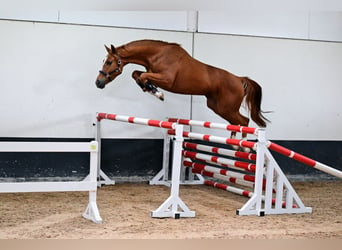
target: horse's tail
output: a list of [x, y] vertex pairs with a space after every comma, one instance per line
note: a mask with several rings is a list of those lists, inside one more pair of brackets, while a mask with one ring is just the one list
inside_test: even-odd
[[263, 112], [261, 109], [262, 93], [262, 89], [260, 85], [254, 81], [246, 77], [242, 79], [246, 83], [246, 103], [250, 111], [251, 117], [254, 122], [258, 125], [262, 127], [266, 127], [266, 122], [270, 121], [262, 114]]

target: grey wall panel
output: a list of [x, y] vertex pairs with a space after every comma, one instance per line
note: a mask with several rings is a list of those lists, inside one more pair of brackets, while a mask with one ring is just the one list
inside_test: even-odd
[[342, 12], [335, 11], [331, 11], [329, 12], [312, 12], [310, 15], [310, 39], [317, 40], [338, 41], [342, 41]]
[[[341, 67], [342, 43], [320, 42], [280, 39], [260, 38], [223, 35], [195, 34], [195, 57], [207, 63], [227, 70], [237, 75], [250, 77], [258, 82], [263, 88], [263, 100], [262, 109], [274, 112], [266, 115], [273, 122], [268, 126], [267, 133], [269, 138], [283, 140], [342, 140], [342, 119], [341, 114], [342, 100], [340, 96], [342, 89], [340, 82], [342, 75]], [[217, 121], [223, 121], [209, 109], [204, 108], [206, 104], [204, 97], [196, 97], [193, 104], [193, 118]], [[252, 122], [250, 126], [256, 126]]]
[[[96, 112], [114, 112], [126, 115], [139, 116], [147, 118], [162, 119], [169, 115], [176, 116], [190, 116], [190, 97], [165, 92], [165, 101], [163, 102], [141, 90], [131, 78], [131, 71], [142, 67], [130, 65], [125, 68], [123, 74], [103, 90], [97, 89], [95, 85], [95, 80], [104, 58], [107, 53], [103, 45], [112, 43], [118, 45], [139, 39], [156, 39], [176, 42], [181, 44], [186, 50], [191, 51], [192, 43], [192, 37], [189, 33], [95, 27], [44, 23], [0, 21], [0, 28], [2, 35], [0, 42], [1, 53], [0, 62], [1, 68], [0, 80], [1, 88], [0, 95], [2, 104], [0, 108], [3, 118], [0, 127], [0, 137], [92, 137], [91, 125]], [[123, 137], [162, 137], [161, 132], [156, 128], [147, 128], [143, 126], [137, 126], [133, 129], [122, 131], [126, 124], [118, 124], [114, 126], [104, 126], [104, 136]]]
[[256, 11], [249, 9], [243, 9], [239, 10], [231, 9], [233, 10], [213, 11], [199, 11], [199, 31], [201, 32], [244, 35], [289, 38], [296, 38], [305, 39], [308, 35], [308, 26], [309, 20], [308, 12], [302, 11], [272, 11], [265, 10], [263, 11]]
[[63, 23], [88, 24], [97, 25], [114, 26], [119, 27], [142, 28], [155, 29], [170, 30], [187, 31], [187, 11], [61, 11], [59, 21]]

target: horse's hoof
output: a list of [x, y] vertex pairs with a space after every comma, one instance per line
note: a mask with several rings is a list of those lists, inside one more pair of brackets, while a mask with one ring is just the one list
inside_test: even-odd
[[246, 153], [250, 153], [251, 151], [251, 149], [246, 147], [242, 147], [242, 151]]
[[160, 99], [162, 101], [164, 101], [164, 94], [161, 92], [159, 91], [154, 94], [158, 99]]

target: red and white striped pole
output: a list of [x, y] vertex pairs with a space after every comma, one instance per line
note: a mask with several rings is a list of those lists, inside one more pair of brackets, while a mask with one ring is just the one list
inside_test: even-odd
[[[194, 139], [219, 143], [224, 144], [234, 145], [237, 146], [251, 148], [254, 150], [256, 150], [256, 142], [252, 142], [243, 140], [231, 139], [229, 138], [216, 136], [210, 135], [184, 131], [183, 133], [183, 137]], [[168, 131], [169, 136], [170, 135], [175, 135], [175, 131], [172, 129]]]
[[228, 170], [226, 169], [222, 169], [215, 167], [198, 163], [187, 160], [183, 160], [183, 165], [187, 167], [190, 167], [196, 171], [200, 171], [195, 173], [204, 173], [206, 176], [215, 178], [219, 175], [220, 176], [225, 176], [224, 180], [234, 183], [247, 186], [250, 187], [254, 187], [255, 177], [253, 176]]
[[217, 147], [209, 146], [201, 144], [198, 144], [190, 142], [184, 142], [183, 145], [184, 148], [186, 148], [201, 151], [218, 154], [227, 156], [236, 157], [248, 160], [256, 160], [256, 154], [238, 151], [221, 148]]
[[174, 129], [176, 123], [166, 121], [154, 120], [142, 118], [128, 116], [113, 114], [102, 113], [98, 113], [97, 117], [98, 121], [102, 121], [100, 120], [104, 119], [119, 121], [124, 122], [137, 124], [150, 126], [163, 128], [170, 129]]
[[207, 128], [217, 129], [221, 129], [235, 132], [239, 132], [244, 133], [253, 134], [257, 135], [258, 129], [259, 128], [243, 127], [245, 126], [232, 125], [221, 123], [217, 123], [205, 121], [201, 121], [185, 119], [171, 118], [168, 119], [169, 122], [173, 122], [184, 125], [193, 126], [197, 126]]
[[[254, 193], [249, 191], [234, 187], [220, 183], [208, 180], [205, 180], [204, 184], [207, 185], [224, 190], [250, 198], [251, 197], [255, 194]], [[277, 199], [272, 198], [271, 202], [273, 205], [277, 203], [276, 200]], [[286, 202], [282, 201], [281, 204], [284, 209], [286, 206]], [[265, 201], [265, 197], [263, 194], [261, 197], [262, 201]], [[292, 207], [296, 209], [297, 205], [293, 203]]]
[[300, 154], [286, 148], [275, 143], [269, 141], [267, 147], [268, 145], [268, 148], [283, 155], [312, 167], [319, 170], [339, 178], [342, 179], [342, 171], [340, 171], [324, 164], [319, 162]]
[[256, 168], [256, 165], [252, 163], [238, 161], [221, 157], [213, 156], [211, 155], [194, 152], [183, 150], [182, 155], [185, 157], [210, 162], [217, 163], [221, 165], [222, 166], [226, 166], [230, 168], [238, 169], [242, 169], [249, 172], [255, 172]]

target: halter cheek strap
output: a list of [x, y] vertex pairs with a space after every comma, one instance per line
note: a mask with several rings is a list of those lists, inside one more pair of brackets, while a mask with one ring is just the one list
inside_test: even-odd
[[121, 70], [120, 68], [121, 64], [121, 60], [119, 58], [117, 62], [117, 67], [113, 70], [108, 73], [105, 72], [101, 70], [98, 72], [106, 77], [109, 77], [113, 74], [117, 72], [120, 72], [121, 74]]

